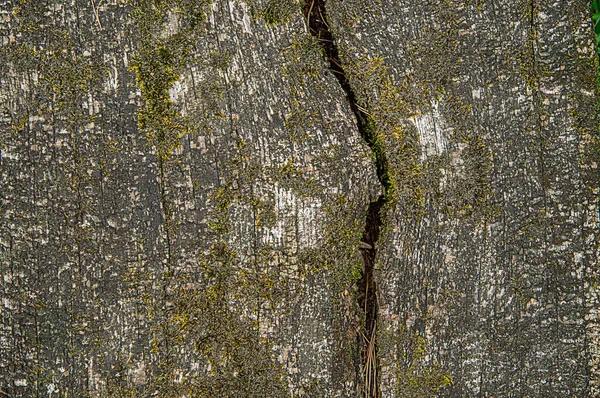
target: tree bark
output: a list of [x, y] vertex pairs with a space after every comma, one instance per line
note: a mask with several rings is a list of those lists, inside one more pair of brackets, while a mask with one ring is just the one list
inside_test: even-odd
[[254, 0], [246, 2], [174, 0], [85, 0], [33, 2], [0, 1], [0, 256], [0, 396], [163, 397], [444, 397], [600, 396], [597, 244], [597, 63], [589, 7], [585, 2], [483, 1]]

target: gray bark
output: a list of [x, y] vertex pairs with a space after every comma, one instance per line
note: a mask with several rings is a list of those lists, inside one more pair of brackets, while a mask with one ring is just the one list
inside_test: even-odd
[[[291, 0], [236, 2], [78, 0], [37, 2], [0, 0], [0, 216], [0, 396], [129, 397], [358, 397], [375, 383], [381, 397], [600, 396], [597, 243], [598, 211], [596, 59], [588, 3], [521, 1], [327, 1], [325, 20], [339, 53], [339, 64], [372, 128], [372, 142], [365, 138], [354, 106], [306, 17], [307, 8]], [[377, 326], [375, 339], [364, 337], [367, 297], [360, 281], [371, 266], [376, 289]], [[364, 241], [370, 205], [384, 196], [379, 239]], [[375, 344], [376, 378], [365, 377], [368, 342]], [[375, 163], [385, 158], [387, 182]], [[365, 253], [377, 253], [373, 265]]]

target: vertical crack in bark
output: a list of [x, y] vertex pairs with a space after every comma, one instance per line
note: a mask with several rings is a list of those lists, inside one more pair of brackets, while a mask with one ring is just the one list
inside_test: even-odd
[[373, 271], [376, 259], [376, 249], [382, 223], [381, 210], [386, 201], [390, 186], [387, 160], [383, 149], [377, 139], [374, 120], [359, 106], [356, 95], [343, 68], [335, 41], [328, 24], [325, 0], [306, 0], [303, 10], [309, 29], [310, 34], [315, 37], [324, 49], [329, 64], [329, 68], [338, 81], [345, 94], [350, 107], [356, 118], [357, 127], [362, 137], [374, 153], [377, 176], [384, 189], [384, 193], [369, 205], [361, 244], [359, 249], [363, 262], [361, 277], [357, 284], [358, 289], [357, 300], [360, 307], [364, 312], [365, 324], [358, 337], [363, 344], [362, 354], [364, 378], [364, 397], [369, 398], [377, 398], [379, 394], [379, 381], [376, 340], [378, 308], [377, 288], [373, 275]]

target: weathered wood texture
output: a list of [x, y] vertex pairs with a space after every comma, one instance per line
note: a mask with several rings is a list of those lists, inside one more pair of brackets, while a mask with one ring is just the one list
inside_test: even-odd
[[[368, 205], [382, 192], [373, 163], [373, 151], [360, 137], [352, 111], [316, 40], [309, 35], [300, 4], [292, 1], [236, 2], [75, 0], [37, 2], [0, 0], [0, 45], [0, 216], [0, 396], [187, 397], [357, 397], [363, 385], [361, 314], [356, 295], [361, 263], [358, 251]], [[344, 68], [364, 110], [376, 121], [378, 143], [385, 152], [394, 189], [389, 191], [376, 272], [380, 313], [378, 339], [382, 396], [597, 396], [599, 350], [597, 244], [596, 59], [586, 2], [439, 1], [327, 1], [329, 28], [336, 38]]]
[[[138, 394], [229, 396], [277, 396], [281, 390], [280, 361], [286, 370], [285, 386], [297, 391], [313, 389], [335, 397], [355, 388], [352, 347], [346, 340], [341, 293], [352, 288], [359, 261], [356, 249], [368, 200], [377, 188], [368, 148], [363, 144], [332, 76], [328, 75], [317, 47], [304, 40], [301, 13], [288, 26], [269, 28], [251, 21], [246, 5], [222, 2], [207, 6], [205, 21], [170, 93], [189, 129], [169, 157], [156, 157], [170, 143], [164, 138], [145, 139], [158, 131], [139, 131], [135, 116], [142, 101], [130, 68], [141, 47], [138, 27], [146, 16], [132, 16], [133, 7], [107, 2], [98, 6], [101, 30], [90, 1], [68, 3], [4, 3], [3, 99], [2, 186], [3, 201], [2, 246], [3, 253], [2, 389], [11, 396], [33, 396], [55, 390], [68, 396]], [[180, 29], [176, 14], [169, 10], [157, 14], [167, 20], [147, 47], [167, 39]], [[285, 56], [299, 58], [290, 62], [289, 78], [284, 73]], [[136, 9], [142, 13], [154, 11], [142, 3]], [[150, 58], [161, 55], [149, 47]]]
[[[363, 13], [359, 26], [336, 25], [351, 64], [358, 58], [383, 57], [394, 82], [406, 93], [405, 128], [417, 130], [424, 164], [415, 183], [421, 201], [416, 206], [400, 199], [389, 212], [391, 229], [383, 246], [386, 254], [380, 256], [379, 289], [382, 311], [380, 330], [381, 358], [386, 379], [384, 396], [392, 396], [394, 372], [404, 381], [401, 392], [419, 395], [410, 385], [410, 379], [418, 375], [419, 363], [438, 364], [449, 370], [454, 382], [441, 396], [598, 396], [597, 261], [597, 157], [593, 39], [590, 33], [588, 2], [526, 1], [431, 2], [427, 1], [384, 1], [371, 12]], [[424, 336], [425, 352], [416, 352], [423, 342], [413, 336]], [[398, 335], [398, 331], [407, 331], [408, 338]], [[412, 360], [415, 370], [406, 370]], [[334, 5], [343, 9], [347, 2]]]

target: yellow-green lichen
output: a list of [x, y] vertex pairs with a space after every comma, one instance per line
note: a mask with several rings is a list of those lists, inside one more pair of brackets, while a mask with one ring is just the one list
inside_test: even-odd
[[261, 8], [258, 14], [265, 22], [269, 26], [283, 25], [288, 24], [295, 14], [299, 14], [300, 9], [300, 5], [297, 0], [267, 0], [265, 4]]
[[307, 84], [314, 86], [319, 87], [321, 76], [325, 69], [323, 50], [317, 39], [307, 33], [302, 35], [294, 35], [289, 45], [280, 51], [284, 61], [282, 69], [282, 73], [289, 85], [292, 92], [292, 97], [297, 97], [301, 88]]
[[407, 125], [406, 118], [412, 115], [415, 109], [413, 103], [400, 86], [396, 85], [389, 74], [383, 58], [379, 57], [364, 57], [350, 60], [346, 69], [351, 83], [355, 90], [360, 106], [368, 117], [369, 122], [366, 128], [366, 140], [372, 149], [377, 163], [385, 157], [385, 164], [377, 164], [380, 181], [386, 188], [386, 200], [389, 207], [400, 200], [414, 206], [416, 216], [419, 212], [419, 208], [423, 206], [423, 191], [419, 181], [422, 174], [422, 167], [418, 154], [418, 138], [413, 130]]
[[[399, 397], [416, 398], [434, 398], [446, 387], [452, 384], [452, 376], [437, 363], [431, 361], [426, 340], [417, 334], [411, 334], [404, 326], [393, 328], [380, 327], [382, 349], [387, 351], [392, 350], [396, 353], [398, 357], [392, 367], [389, 362], [383, 362], [393, 374], [395, 381], [394, 391]], [[391, 343], [395, 347], [388, 347]]]

